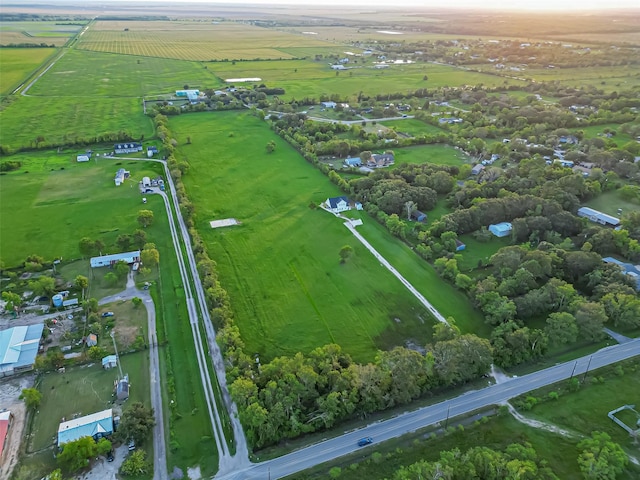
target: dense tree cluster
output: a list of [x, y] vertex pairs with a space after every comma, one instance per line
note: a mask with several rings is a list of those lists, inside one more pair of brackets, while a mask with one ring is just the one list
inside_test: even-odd
[[440, 327], [442, 340], [427, 346], [427, 355], [401, 347], [379, 353], [374, 362], [365, 365], [356, 363], [336, 345], [328, 345], [316, 349], [306, 356], [300, 353], [290, 357], [279, 357], [256, 370], [246, 371], [231, 384], [230, 391], [239, 408], [242, 422], [246, 429], [249, 441], [258, 448], [277, 442], [282, 438], [291, 438], [310, 432], [331, 427], [341, 420], [355, 415], [364, 416], [377, 411], [408, 403], [435, 388], [464, 383], [487, 372], [492, 362], [491, 348], [488, 341], [472, 335], [460, 335], [454, 328]]

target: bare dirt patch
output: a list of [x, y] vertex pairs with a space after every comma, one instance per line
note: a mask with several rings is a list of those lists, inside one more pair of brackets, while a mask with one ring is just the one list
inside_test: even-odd
[[7, 440], [5, 446], [4, 461], [0, 466], [0, 478], [4, 479], [9, 477], [18, 460], [21, 442], [23, 435], [25, 424], [26, 409], [23, 402], [19, 399], [22, 389], [33, 387], [35, 377], [31, 375], [16, 378], [5, 379], [0, 382], [0, 410], [8, 410], [12, 412], [13, 416], [13, 421], [9, 430]]

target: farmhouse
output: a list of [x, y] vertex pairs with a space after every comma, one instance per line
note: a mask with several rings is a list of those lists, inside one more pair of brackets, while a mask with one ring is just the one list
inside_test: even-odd
[[347, 197], [343, 196], [337, 197], [328, 198], [326, 202], [327, 207], [333, 212], [337, 213], [349, 210], [351, 209]]
[[122, 168], [117, 171], [115, 176], [114, 178], [115, 186], [119, 186], [123, 183], [124, 183], [125, 179], [129, 178], [130, 174], [130, 172]]
[[602, 225], [615, 227], [620, 225], [620, 219], [606, 214], [597, 210], [586, 207], [581, 207], [577, 212], [578, 216], [586, 218], [591, 221]]
[[117, 356], [115, 355], [110, 355], [103, 358], [102, 359], [102, 366], [104, 369], [108, 369], [115, 368], [117, 365]]
[[34, 366], [36, 356], [38, 352], [40, 341], [45, 324], [37, 324], [28, 326], [19, 326], [0, 331], [0, 376], [2, 377], [32, 370]]
[[410, 215], [412, 219], [418, 222], [423, 223], [427, 221], [427, 215], [419, 210], [416, 210], [410, 213], [412, 214]]
[[0, 414], [0, 464], [4, 463], [3, 462], [3, 454], [6, 441], [8, 437], [8, 432], [10, 427], [13, 420], [13, 416], [10, 411], [5, 411]]
[[383, 154], [373, 154], [367, 162], [367, 166], [372, 167], [385, 167], [394, 164], [395, 159], [393, 153], [385, 153]]
[[102, 411], [61, 423], [58, 430], [57, 442], [59, 447], [65, 444], [79, 439], [83, 437], [89, 436], [97, 440], [103, 437], [110, 436], [114, 431], [113, 413], [112, 408]]
[[640, 292], [640, 268], [630, 263], [623, 262], [612, 257], [603, 257], [603, 262], [611, 264], [616, 264], [621, 268], [623, 272], [635, 279], [636, 285], [636, 290]]
[[119, 261], [124, 261], [129, 264], [132, 264], [140, 261], [140, 250], [135, 251], [127, 252], [116, 254], [107, 255], [96, 257], [92, 257], [90, 260], [90, 264], [92, 268], [102, 267], [107, 266], [111, 266]]
[[492, 233], [497, 237], [503, 237], [508, 236], [511, 232], [513, 227], [511, 223], [507, 222], [502, 222], [497, 224], [493, 224], [489, 226], [488, 230]]
[[142, 144], [135, 142], [133, 143], [114, 144], [114, 153], [118, 154], [127, 153], [136, 153], [143, 150]]

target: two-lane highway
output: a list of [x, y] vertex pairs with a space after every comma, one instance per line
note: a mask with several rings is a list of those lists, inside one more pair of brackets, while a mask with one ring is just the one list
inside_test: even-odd
[[354, 452], [363, 448], [357, 446], [357, 439], [364, 437], [372, 437], [376, 443], [398, 437], [410, 432], [442, 422], [449, 418], [493, 405], [499, 404], [519, 395], [584, 373], [591, 370], [640, 355], [640, 339], [636, 339], [623, 344], [605, 348], [591, 355], [555, 366], [478, 390], [469, 392], [449, 400], [400, 415], [391, 419], [375, 423], [332, 439], [298, 450], [287, 455], [228, 474], [215, 477], [226, 480], [277, 479]]

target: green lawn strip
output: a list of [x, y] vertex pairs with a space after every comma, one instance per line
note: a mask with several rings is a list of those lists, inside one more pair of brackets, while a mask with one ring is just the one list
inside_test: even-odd
[[480, 312], [474, 309], [466, 295], [438, 276], [434, 269], [426, 262], [420, 258], [405, 244], [389, 235], [385, 228], [367, 215], [363, 214], [363, 225], [356, 228], [371, 244], [385, 258], [446, 318], [452, 316], [463, 332], [474, 333], [481, 336], [488, 336], [490, 332]]
[[502, 248], [512, 244], [511, 237], [498, 238], [493, 236], [486, 242], [482, 242], [476, 239], [470, 234], [460, 235], [458, 239], [466, 245], [465, 249], [457, 253], [462, 259], [458, 261], [458, 265], [461, 271], [468, 272], [476, 269], [481, 261], [486, 264], [492, 255]]
[[[330, 196], [341, 195], [338, 189], [257, 119], [246, 113], [193, 114], [171, 119], [173, 130], [177, 132], [179, 141], [188, 133], [192, 139], [192, 144], [180, 146], [180, 155], [190, 163], [190, 170], [183, 180], [197, 213], [196, 225], [218, 267], [221, 282], [229, 293], [234, 314], [249, 353], [258, 353], [264, 362], [278, 355], [306, 352], [329, 342], [338, 342], [359, 361], [371, 361], [377, 350], [404, 343], [408, 337], [422, 344], [430, 337], [430, 323], [422, 307], [351, 235], [338, 219], [323, 211], [309, 209], [310, 202], [320, 203]], [[236, 217], [242, 225], [211, 230], [209, 220]], [[354, 257], [344, 265], [340, 265], [338, 253], [346, 243], [355, 249]], [[269, 156], [263, 148], [269, 140], [276, 142], [276, 151]], [[209, 145], [216, 143], [216, 155], [211, 156]]]
[[19, 86], [43, 64], [49, 58], [58, 53], [58, 49], [46, 48], [0, 48], [0, 63], [2, 66], [2, 74], [0, 77], [0, 95], [8, 95]]

